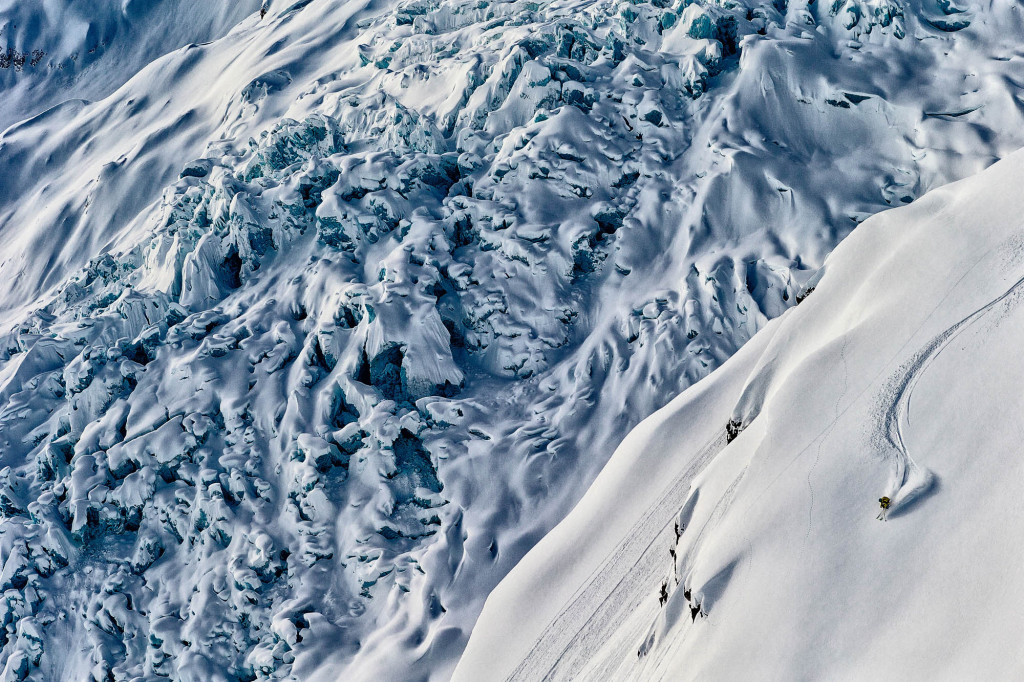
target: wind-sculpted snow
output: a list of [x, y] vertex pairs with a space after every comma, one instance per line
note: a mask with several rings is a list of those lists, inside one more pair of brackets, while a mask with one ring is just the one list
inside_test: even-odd
[[0, 241], [0, 463], [2, 662], [9, 677], [248, 679], [321, 676], [366, 679], [446, 678], [491, 587], [571, 508], [629, 428], [713, 370], [810, 287], [803, 284], [834, 244], [866, 216], [985, 165], [1024, 141], [1016, 84], [1022, 27], [1014, 4], [989, 8], [985, 31], [975, 31], [977, 11], [930, 3], [524, 2], [332, 3], [272, 3], [264, 21], [250, 15], [212, 44], [181, 49], [155, 61], [102, 102], [72, 101], [9, 128], [0, 138]]

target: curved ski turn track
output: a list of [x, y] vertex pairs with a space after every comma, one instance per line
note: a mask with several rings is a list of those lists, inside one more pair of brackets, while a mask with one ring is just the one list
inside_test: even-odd
[[905, 363], [890, 381], [891, 390], [897, 397], [883, 415], [884, 422], [883, 431], [888, 442], [897, 452], [892, 476], [885, 493], [893, 499], [892, 511], [896, 513], [918, 499], [935, 485], [934, 475], [910, 457], [906, 442], [905, 434], [910, 423], [910, 405], [915, 387], [930, 365], [956, 337], [1021, 288], [1024, 283], [1022, 276], [1000, 295], [955, 323], [934, 337]]

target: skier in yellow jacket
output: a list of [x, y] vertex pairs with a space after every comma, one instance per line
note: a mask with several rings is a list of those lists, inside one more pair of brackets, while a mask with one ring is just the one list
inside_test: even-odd
[[880, 520], [885, 521], [886, 519], [887, 512], [891, 505], [891, 501], [889, 497], [884, 496], [879, 499], [881, 510], [877, 518]]

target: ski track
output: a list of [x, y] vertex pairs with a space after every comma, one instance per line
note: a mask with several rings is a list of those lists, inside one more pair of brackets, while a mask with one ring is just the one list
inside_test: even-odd
[[916, 489], [908, 491], [901, 500], [896, 497], [909, 482], [909, 471], [920, 467], [909, 455], [904, 435], [909, 424], [910, 404], [915, 387], [930, 365], [942, 352], [952, 340], [1024, 285], [1023, 276], [1000, 295], [985, 305], [969, 314], [934, 337], [911, 358], [893, 381], [896, 398], [884, 414], [883, 430], [887, 439], [896, 452], [894, 479], [888, 494], [894, 501], [893, 508], [898, 504], [904, 504], [912, 499]]
[[[629, 679], [626, 675], [618, 673], [622, 664], [632, 660], [633, 644], [647, 640], [654, 642], [659, 617], [668, 604], [663, 604], [652, 614], [641, 609], [642, 605], [653, 597], [652, 588], [657, 585], [661, 554], [655, 550], [662, 545], [653, 543], [644, 550], [644, 567], [649, 570], [632, 570], [629, 580], [620, 581], [581, 628], [574, 642], [579, 644], [568, 657], [563, 653], [546, 676], [545, 680], [606, 680]], [[715, 528], [730, 508], [737, 488], [747, 472], [745, 467], [733, 480], [701, 527], [683, 563], [691, 564], [699, 554], [710, 529]], [[588, 670], [586, 678], [576, 673], [585, 670], [598, 654], [609, 650], [609, 641], [617, 642], [617, 649], [602, 657], [600, 670]], [[687, 603], [700, 609], [702, 617], [707, 617], [706, 602], [695, 600]], [[679, 540], [671, 533], [663, 533], [668, 537], [669, 545], [678, 547]], [[616, 636], [616, 632], [632, 627], [632, 634]], [[675, 626], [676, 621], [668, 622], [668, 630]], [[647, 659], [649, 649], [642, 652], [642, 658]], [[677, 583], [670, 592], [670, 599], [678, 587]], [[679, 617], [685, 625], [685, 611]], [[622, 604], [623, 599], [629, 599], [628, 603]], [[689, 497], [682, 507], [687, 506]]]
[[544, 630], [518, 667], [505, 679], [514, 680], [562, 679], [566, 655], [571, 647], [575, 650], [573, 658], [586, 662], [591, 652], [607, 641], [603, 629], [617, 627], [649, 596], [650, 579], [663, 567], [665, 556], [663, 551], [655, 551], [669, 542], [659, 542], [664, 536], [673, 535], [672, 524], [679, 509], [685, 500], [693, 479], [726, 446], [724, 432], [704, 445], [691, 464], [671, 483], [666, 491], [632, 528], [622, 541]]
[[[947, 290], [940, 300], [935, 304], [918, 327], [880, 369], [830, 422], [803, 448], [798, 452], [781, 468], [779, 472], [764, 488], [761, 492], [753, 497], [747, 507], [753, 507], [765, 495], [771, 490], [775, 483], [783, 477], [796, 462], [806, 455], [810, 448], [828, 436], [831, 427], [855, 405], [876, 383], [884, 374], [886, 368], [896, 361], [911, 343], [914, 338], [945, 304], [950, 296], [968, 276], [990, 256], [998, 247], [993, 247], [985, 252], [968, 268], [961, 275]], [[989, 305], [993, 305], [1010, 293], [1009, 291]], [[1011, 291], [1022, 282], [1019, 280], [1010, 290]], [[880, 428], [884, 430], [884, 423]]]

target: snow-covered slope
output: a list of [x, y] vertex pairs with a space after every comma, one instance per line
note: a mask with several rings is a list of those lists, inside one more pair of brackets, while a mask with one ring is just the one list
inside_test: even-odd
[[[1019, 512], [1024, 493], [1021, 458], [1024, 365], [1018, 359], [1024, 324], [1024, 151], [965, 181], [931, 192], [913, 205], [869, 219], [831, 254], [812, 296], [764, 329], [719, 371], [683, 394], [631, 432], [575, 510], [518, 565], [490, 597], [455, 679], [706, 680], [759, 679], [1018, 679], [1024, 670], [1014, 639], [1022, 626], [1024, 534]], [[894, 500], [886, 522], [875, 520], [882, 495]]]
[[94, 100], [106, 97], [154, 60], [190, 43], [205, 43], [217, 39], [242, 22], [254, 23], [261, 0], [91, 0], [25, 2], [21, 0], [0, 0], [0, 88], [5, 93], [0, 102], [0, 128], [70, 100], [79, 99]]
[[[571, 509], [628, 429], [715, 368], [788, 306], [831, 248], [867, 216], [986, 166], [1024, 143], [1019, 81], [1024, 20], [1015, 1], [962, 6], [936, 1], [759, 2], [387, 0], [271, 2], [263, 20], [247, 2], [47, 2], [2, 4], [6, 38], [22, 53], [42, 44], [49, 57], [4, 71], [0, 126], [0, 383], [0, 564], [0, 664], [10, 676], [253, 680], [284, 676], [369, 679], [447, 679], [490, 589]], [[62, 55], [91, 47], [90, 33], [110, 39], [71, 68]]]

